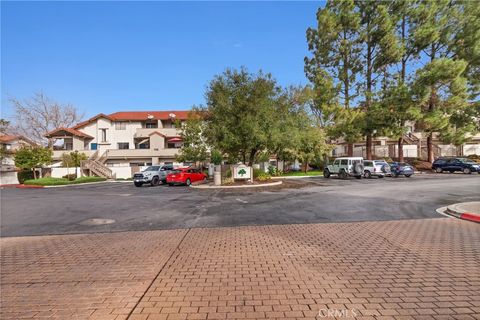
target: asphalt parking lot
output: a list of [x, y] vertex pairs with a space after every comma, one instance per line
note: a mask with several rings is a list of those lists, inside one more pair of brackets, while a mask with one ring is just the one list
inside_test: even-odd
[[269, 190], [246, 189], [242, 190], [203, 190], [185, 187], [171, 187], [165, 186], [135, 188], [132, 183], [118, 182], [58, 188], [32, 189], [5, 188], [1, 190], [1, 237], [37, 235], [104, 232], [209, 227], [303, 223], [317, 223], [437, 218], [443, 218], [435, 210], [440, 207], [457, 202], [480, 200], [480, 175], [446, 174], [424, 174], [408, 178], [398, 178], [347, 180], [316, 178], [289, 180], [282, 187]]

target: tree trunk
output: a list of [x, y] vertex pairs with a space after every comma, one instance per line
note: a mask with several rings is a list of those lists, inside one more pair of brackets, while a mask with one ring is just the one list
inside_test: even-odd
[[34, 179], [37, 179], [36, 175], [36, 171], [34, 167], [32, 170], [33, 171], [33, 175]]
[[433, 133], [430, 133], [428, 137], [427, 138], [427, 161], [431, 163], [433, 163], [434, 159], [433, 144]]
[[353, 157], [354, 145], [351, 143], [350, 142], [347, 146], [347, 156], [349, 157]]
[[372, 135], [370, 132], [366, 137], [366, 159], [368, 160], [372, 160]]
[[403, 145], [403, 137], [400, 137], [398, 140], [398, 162], [404, 162]]
[[252, 166], [253, 166], [255, 158], [255, 156], [257, 151], [256, 149], [252, 149], [250, 153], [249, 160], [249, 164], [247, 165]]

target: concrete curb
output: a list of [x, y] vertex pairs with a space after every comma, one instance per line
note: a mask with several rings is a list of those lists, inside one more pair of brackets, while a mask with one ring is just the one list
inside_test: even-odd
[[249, 185], [228, 186], [211, 186], [203, 184], [201, 185], [193, 185], [189, 186], [192, 188], [205, 189], [226, 189], [245, 188], [252, 188], [267, 187], [281, 185], [283, 181], [278, 181], [274, 182], [265, 184]]
[[62, 185], [46, 186], [43, 187], [47, 188], [57, 188], [68, 187], [84, 185], [92, 185], [105, 183], [109, 183], [118, 182], [116, 181], [96, 181], [98, 182], [81, 183], [73, 184]]
[[272, 180], [287, 179], [295, 179], [312, 178], [323, 178], [323, 176], [321, 175], [316, 175], [312, 176], [279, 176], [271, 177]]
[[474, 222], [480, 223], [480, 202], [467, 202], [463, 203], [459, 203], [447, 206], [438, 210], [442, 209], [443, 213], [457, 218]]

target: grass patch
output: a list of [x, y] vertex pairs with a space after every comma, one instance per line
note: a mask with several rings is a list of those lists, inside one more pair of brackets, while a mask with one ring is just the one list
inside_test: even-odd
[[303, 171], [295, 171], [284, 173], [283, 172], [282, 176], [316, 176], [323, 175], [323, 171], [317, 170], [310, 170], [312, 171], [307, 171], [307, 173], [306, 173]]
[[70, 181], [64, 178], [58, 178], [48, 177], [36, 179], [27, 180], [23, 183], [26, 185], [30, 185], [51, 186], [60, 185], [79, 184], [83, 183], [96, 182], [104, 181], [107, 179], [100, 177], [93, 176], [89, 177], [80, 177], [72, 181]]

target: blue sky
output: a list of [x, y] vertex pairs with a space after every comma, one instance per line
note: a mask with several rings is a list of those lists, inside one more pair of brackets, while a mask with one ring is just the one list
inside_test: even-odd
[[272, 73], [281, 85], [306, 84], [303, 68], [303, 59], [307, 52], [305, 33], [307, 27], [315, 25], [315, 14], [321, 2], [1, 2], [1, 62], [2, 118], [13, 115], [8, 101], [8, 97], [27, 98], [39, 90], [61, 102], [74, 104], [88, 116], [101, 112], [108, 113], [123, 110], [148, 110], [189, 109], [192, 105], [204, 103], [205, 87], [215, 74], [222, 72], [225, 68], [245, 66], [251, 71], [263, 70]]

